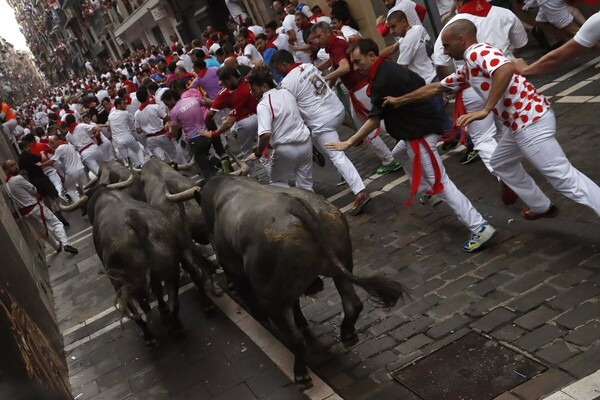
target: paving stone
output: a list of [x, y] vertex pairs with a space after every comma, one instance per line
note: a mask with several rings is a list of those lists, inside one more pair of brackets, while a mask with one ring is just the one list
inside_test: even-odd
[[561, 313], [548, 307], [542, 304], [541, 306], [531, 311], [515, 320], [514, 323], [528, 330], [532, 330], [544, 324], [555, 317]]
[[90, 399], [97, 400], [117, 400], [124, 399], [132, 394], [132, 390], [127, 382], [122, 382], [122, 383], [115, 385], [100, 391], [100, 393], [94, 396], [90, 397]]
[[565, 331], [558, 327], [551, 325], [544, 325], [530, 332], [525, 334], [515, 341], [513, 344], [529, 352], [531, 352], [549, 343], [555, 339], [564, 335]]
[[215, 398], [214, 400], [229, 400], [233, 399], [240, 400], [253, 400], [257, 399], [257, 398], [245, 384], [240, 384], [223, 393]]
[[298, 389], [296, 385], [289, 385], [265, 397], [264, 400], [307, 400], [307, 396], [302, 393]]
[[540, 358], [550, 363], [557, 365], [580, 353], [574, 346], [567, 343], [562, 339], [560, 339], [555, 341], [551, 344], [539, 350], [535, 355]]
[[393, 315], [389, 316], [389, 317], [382, 320], [378, 323], [370, 327], [367, 331], [376, 338], [382, 334], [386, 333], [402, 324], [406, 322], [406, 318], [401, 316]]
[[460, 314], [456, 314], [451, 317], [435, 325], [429, 329], [426, 333], [428, 336], [434, 339], [438, 339], [448, 334], [448, 333], [452, 333], [456, 330], [463, 327], [471, 322], [471, 318]]
[[141, 400], [141, 399], [148, 400], [169, 400], [173, 397], [168, 391], [168, 390], [160, 385], [154, 385], [140, 392], [136, 393], [136, 397]]
[[600, 303], [587, 302], [565, 313], [555, 320], [555, 322], [567, 328], [572, 329], [600, 316]]
[[380, 388], [380, 384], [374, 381], [370, 378], [365, 378], [360, 380], [350, 387], [341, 391], [340, 390], [340, 395], [343, 399], [348, 400], [362, 400], [368, 395], [375, 392]]
[[560, 364], [560, 368], [571, 374], [577, 378], [580, 379], [598, 370], [598, 361], [600, 358], [600, 347], [594, 346], [578, 355], [575, 356]]
[[511, 392], [524, 399], [529, 400], [539, 399], [548, 394], [552, 393], [558, 389], [560, 389], [573, 380], [568, 374], [556, 369], [552, 369], [542, 373], [511, 390]]
[[521, 294], [540, 284], [553, 276], [553, 274], [543, 270], [539, 270], [537, 271], [532, 271], [528, 273], [516, 276], [518, 277], [514, 279], [514, 281], [509, 283], [503, 287], [505, 291], [506, 290], [512, 293]]
[[407, 339], [419, 333], [423, 332], [432, 325], [435, 321], [431, 318], [425, 316], [421, 316], [416, 319], [412, 321], [407, 322], [398, 328], [397, 328], [391, 332], [391, 335], [400, 341]]
[[516, 254], [511, 254], [510, 262], [508, 262], [508, 270], [514, 273], [519, 276], [525, 274], [530, 273], [538, 268], [535, 267], [543, 265], [545, 260], [535, 253], [532, 254], [531, 250], [525, 248], [523, 249], [528, 253], [523, 256], [515, 259], [511, 258]]
[[379, 338], [370, 340], [360, 345], [353, 350], [362, 357], [367, 358], [384, 351], [388, 349], [397, 345], [397, 340], [390, 336], [384, 336]]
[[514, 319], [516, 315], [515, 313], [503, 307], [498, 307], [485, 315], [471, 324], [471, 328], [484, 332], [489, 332], [498, 327]]
[[586, 282], [574, 287], [559, 295], [549, 303], [552, 306], [566, 311], [576, 306], [593, 297], [600, 295], [600, 285]]
[[493, 399], [495, 400], [520, 400], [519, 398], [512, 394], [508, 392], [507, 392], [495, 398]]
[[328, 379], [328, 384], [332, 387], [338, 391], [348, 387], [353, 384], [355, 380], [346, 373], [345, 372], [341, 372]]
[[448, 316], [461, 311], [468, 307], [468, 305], [479, 300], [476, 297], [465, 293], [461, 293], [454, 296], [443, 301], [438, 305], [430, 310], [429, 309], [428, 315], [440, 318], [444, 318]]
[[401, 344], [395, 347], [395, 350], [402, 354], [402, 355], [406, 355], [410, 354], [428, 344], [433, 340], [424, 334], [419, 334], [407, 340]]
[[441, 297], [435, 294], [430, 294], [416, 302], [408, 304], [402, 308], [401, 308], [400, 312], [406, 317], [411, 318], [424, 313], [438, 304], [443, 300]]
[[361, 379], [388, 365], [393, 362], [398, 360], [398, 356], [391, 351], [387, 350], [377, 355], [368, 359], [357, 366], [351, 371], [351, 374], [356, 380]]
[[465, 275], [451, 282], [445, 286], [437, 290], [435, 293], [446, 298], [451, 297], [459, 293], [481, 279], [469, 275]]
[[403, 386], [395, 382], [391, 382], [386, 384], [381, 385], [374, 393], [370, 394], [362, 400], [388, 400], [392, 399], [413, 400], [420, 400], [420, 398]]
[[490, 334], [498, 340], [509, 342], [511, 342], [515, 340], [526, 332], [526, 331], [519, 327], [513, 324], [509, 324], [497, 329]]
[[409, 364], [420, 358], [424, 355], [424, 352], [418, 350], [414, 352], [407, 355], [403, 355], [399, 356], [397, 360], [387, 365], [386, 368], [390, 373], [404, 367]]
[[549, 299], [555, 297], [558, 293], [558, 291], [550, 286], [544, 285], [512, 301], [508, 304], [511, 308], [525, 313], [537, 307]]
[[594, 272], [588, 269], [575, 267], [576, 268], [571, 268], [550, 280], [551, 283], [558, 286], [568, 288], [584, 281], [588, 278], [592, 276]]
[[513, 277], [505, 273], [500, 272], [489, 276], [484, 279], [471, 287], [470, 290], [477, 295], [482, 297], [491, 292], [495, 290], [500, 286], [513, 279]]
[[600, 321], [591, 321], [573, 331], [565, 337], [568, 342], [583, 346], [588, 346], [596, 342], [600, 341]]
[[262, 398], [272, 393], [278, 389], [285, 386], [290, 383], [290, 380], [278, 367], [274, 366], [263, 371], [259, 374], [245, 381], [246, 385], [257, 398]]
[[511, 296], [504, 292], [499, 290], [497, 290], [487, 295], [481, 300], [472, 303], [466, 308], [465, 313], [472, 317], [477, 318], [511, 299]]

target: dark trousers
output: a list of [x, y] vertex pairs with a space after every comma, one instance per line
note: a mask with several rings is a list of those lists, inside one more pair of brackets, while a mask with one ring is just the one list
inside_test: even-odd
[[201, 173], [205, 179], [207, 179], [215, 175], [215, 170], [213, 166], [208, 159], [209, 155], [209, 151], [211, 147], [211, 139], [204, 137], [197, 137], [192, 139], [188, 142], [191, 150], [195, 157], [195, 161], [200, 170]]

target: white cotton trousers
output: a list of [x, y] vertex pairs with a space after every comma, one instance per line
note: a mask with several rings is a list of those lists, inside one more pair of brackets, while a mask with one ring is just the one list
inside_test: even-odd
[[310, 191], [313, 191], [312, 163], [312, 144], [310, 140], [305, 141], [307, 142], [301, 143], [278, 144], [274, 147], [272, 161], [270, 180], [270, 184], [274, 186], [289, 187], [289, 182], [292, 177], [295, 176], [296, 187]]
[[174, 142], [167, 137], [165, 134], [159, 136], [147, 137], [147, 145], [148, 151], [156, 157], [161, 160], [168, 163], [175, 162], [178, 158], [176, 147]]
[[110, 161], [114, 159], [114, 150], [111, 142], [105, 135], [101, 134], [102, 142], [98, 147], [99, 151], [102, 153], [104, 161], [106, 162]]
[[84, 169], [80, 169], [73, 171], [67, 171], [65, 175], [64, 182], [64, 187], [66, 192], [69, 196], [73, 202], [77, 202], [80, 198], [79, 194], [77, 190], [77, 184], [83, 190], [85, 185], [90, 181]]
[[[486, 167], [494, 175], [493, 167], [490, 164], [490, 160], [499, 140], [505, 129], [499, 129], [496, 124], [494, 116], [491, 112], [485, 119], [471, 122], [467, 127], [467, 131], [474, 145], [474, 149], [478, 151], [478, 154]], [[483, 110], [485, 106], [485, 100], [480, 97], [473, 89], [469, 87], [462, 92], [464, 104], [466, 111], [470, 113]]]
[[[381, 160], [383, 165], [388, 165], [394, 160], [389, 149], [378, 134], [376, 129], [365, 138], [370, 147]], [[371, 100], [367, 93], [368, 84], [353, 93], [356, 98], [366, 109], [370, 111], [372, 107]], [[352, 117], [357, 129], [358, 129], [365, 123], [367, 119], [360, 116], [355, 109], [351, 101], [351, 111]], [[386, 132], [383, 121], [381, 121], [379, 133], [383, 133]]]
[[80, 153], [83, 164], [95, 175], [98, 176], [99, 174], [99, 170], [100, 166], [105, 162], [104, 154], [99, 150], [98, 146], [94, 145], [86, 149]]
[[[436, 147], [440, 135], [434, 134], [428, 134], [424, 138], [435, 157], [439, 166], [441, 175], [441, 182], [444, 188], [438, 195], [453, 211], [459, 220], [474, 233], [478, 232], [485, 221], [481, 214], [476, 210], [472, 204], [450, 179], [447, 174]], [[405, 140], [401, 140], [395, 147], [392, 152], [395, 159], [401, 163], [410, 181], [412, 182], [412, 162], [414, 158], [414, 153], [411, 147]], [[420, 145], [420, 153], [422, 169], [422, 178], [426, 181], [427, 187], [432, 187], [435, 181], [435, 176], [432, 161], [427, 150]]]
[[43, 171], [46, 176], [47, 176], [54, 186], [59, 196], [61, 196], [63, 192], [63, 184], [59, 175], [57, 171], [54, 167], [55, 166], [49, 166], [44, 168], [43, 167]]
[[[55, 246], [51, 239], [54, 239], [64, 246], [68, 244], [66, 232], [63, 225], [49, 208], [42, 204], [37, 204], [29, 214], [27, 214], [24, 218], [34, 232], [40, 237], [48, 242], [51, 246]], [[44, 222], [48, 230], [48, 237], [45, 236], [46, 230], [44, 226]], [[40, 208], [43, 208], [44, 221], [42, 219], [42, 214]]]
[[600, 217], [600, 190], [599, 186], [571, 165], [555, 137], [556, 129], [556, 122], [553, 110], [548, 110], [538, 121], [513, 134], [507, 134], [503, 136], [492, 157], [491, 164], [498, 175], [524, 202], [533, 213], [542, 213], [548, 210], [551, 204], [550, 200], [542, 191], [520, 163], [524, 156], [547, 180], [556, 190], [576, 202], [590, 207]]
[[112, 142], [116, 150], [117, 155], [122, 161], [126, 163], [126, 158], [129, 157], [131, 162], [133, 166], [139, 167], [144, 163], [145, 157], [144, 152], [139, 142], [132, 135], [126, 136], [121, 136], [117, 137], [113, 135], [113, 140]]
[[336, 142], [340, 141], [337, 130], [343, 122], [345, 117], [345, 112], [344, 110], [325, 125], [312, 131], [312, 135], [318, 144], [321, 151], [325, 152], [328, 156], [332, 163], [348, 184], [350, 188], [355, 195], [359, 193], [365, 189], [365, 185], [356, 168], [344, 152], [330, 150], [325, 147], [325, 143]]
[[[252, 152], [253, 154], [255, 144], [258, 137], [258, 124], [257, 115], [254, 114], [236, 122], [235, 126], [238, 136], [240, 147], [240, 152], [243, 159], [247, 158]], [[247, 163], [250, 169], [249, 176], [255, 176], [255, 162], [252, 161]]]

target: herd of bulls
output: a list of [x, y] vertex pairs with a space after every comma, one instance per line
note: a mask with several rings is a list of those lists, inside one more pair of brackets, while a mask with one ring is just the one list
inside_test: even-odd
[[[137, 304], [147, 315], [150, 311], [150, 292], [156, 297], [162, 321], [177, 333], [183, 329], [178, 316], [179, 307], [178, 298], [180, 267], [188, 274], [199, 290], [204, 313], [210, 313], [214, 307], [204, 288], [204, 283], [214, 275], [216, 267], [202, 255], [200, 245], [211, 245], [228, 282], [257, 319], [271, 321], [284, 337], [295, 356], [294, 373], [296, 382], [308, 387], [312, 383], [304, 359], [306, 349], [303, 335], [308, 332], [308, 324], [300, 309], [299, 297], [322, 286], [319, 276], [331, 277], [341, 297], [344, 314], [341, 330], [341, 341], [348, 347], [359, 340], [354, 327], [363, 306], [352, 285], [360, 285], [383, 306], [392, 307], [405, 292], [401, 284], [379, 276], [359, 277], [353, 275], [352, 246], [347, 222], [342, 212], [320, 196], [302, 190], [262, 185], [252, 178], [220, 175], [199, 184], [175, 171], [172, 166], [155, 159], [149, 159], [140, 171], [130, 170], [116, 162], [104, 164], [96, 181], [89, 185], [80, 201], [64, 209], [69, 211], [85, 205], [92, 225], [94, 246], [117, 293], [116, 305], [142, 328], [147, 346], [156, 345], [156, 340], [138, 309]], [[234, 157], [240, 168], [235, 173], [243, 176], [248, 166]], [[167, 291], [168, 304], [163, 299], [163, 287]]]

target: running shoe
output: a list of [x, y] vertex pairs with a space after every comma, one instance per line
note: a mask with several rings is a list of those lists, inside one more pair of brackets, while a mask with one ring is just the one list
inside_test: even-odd
[[547, 211], [542, 213], [536, 213], [525, 207], [521, 212], [522, 217], [527, 220], [536, 220], [542, 218], [555, 218], [559, 213], [559, 208], [553, 204], [551, 204]]
[[433, 207], [439, 205], [442, 201], [442, 200], [439, 196], [435, 195], [427, 194], [423, 194], [419, 199], [420, 204], [424, 206], [431, 206]]
[[356, 197], [352, 209], [349, 211], [350, 215], [355, 216], [361, 213], [364, 208], [367, 204], [372, 198], [366, 191], [361, 191]]
[[477, 151], [476, 151], [472, 149], [468, 149], [461, 160], [460, 161], [461, 164], [465, 165], [477, 160], [480, 158]]
[[485, 221], [478, 232], [472, 233], [470, 239], [463, 243], [462, 250], [469, 253], [476, 251], [481, 248], [484, 244], [493, 238], [496, 234], [496, 230], [488, 223], [490, 222]]
[[326, 165], [326, 161], [325, 158], [321, 152], [314, 146], [313, 146], [312, 150], [313, 156], [313, 160], [318, 166], [323, 167]]
[[385, 174], [399, 170], [402, 167], [399, 161], [393, 160], [392, 162], [386, 165], [383, 165], [377, 168], [377, 174], [381, 175]]

